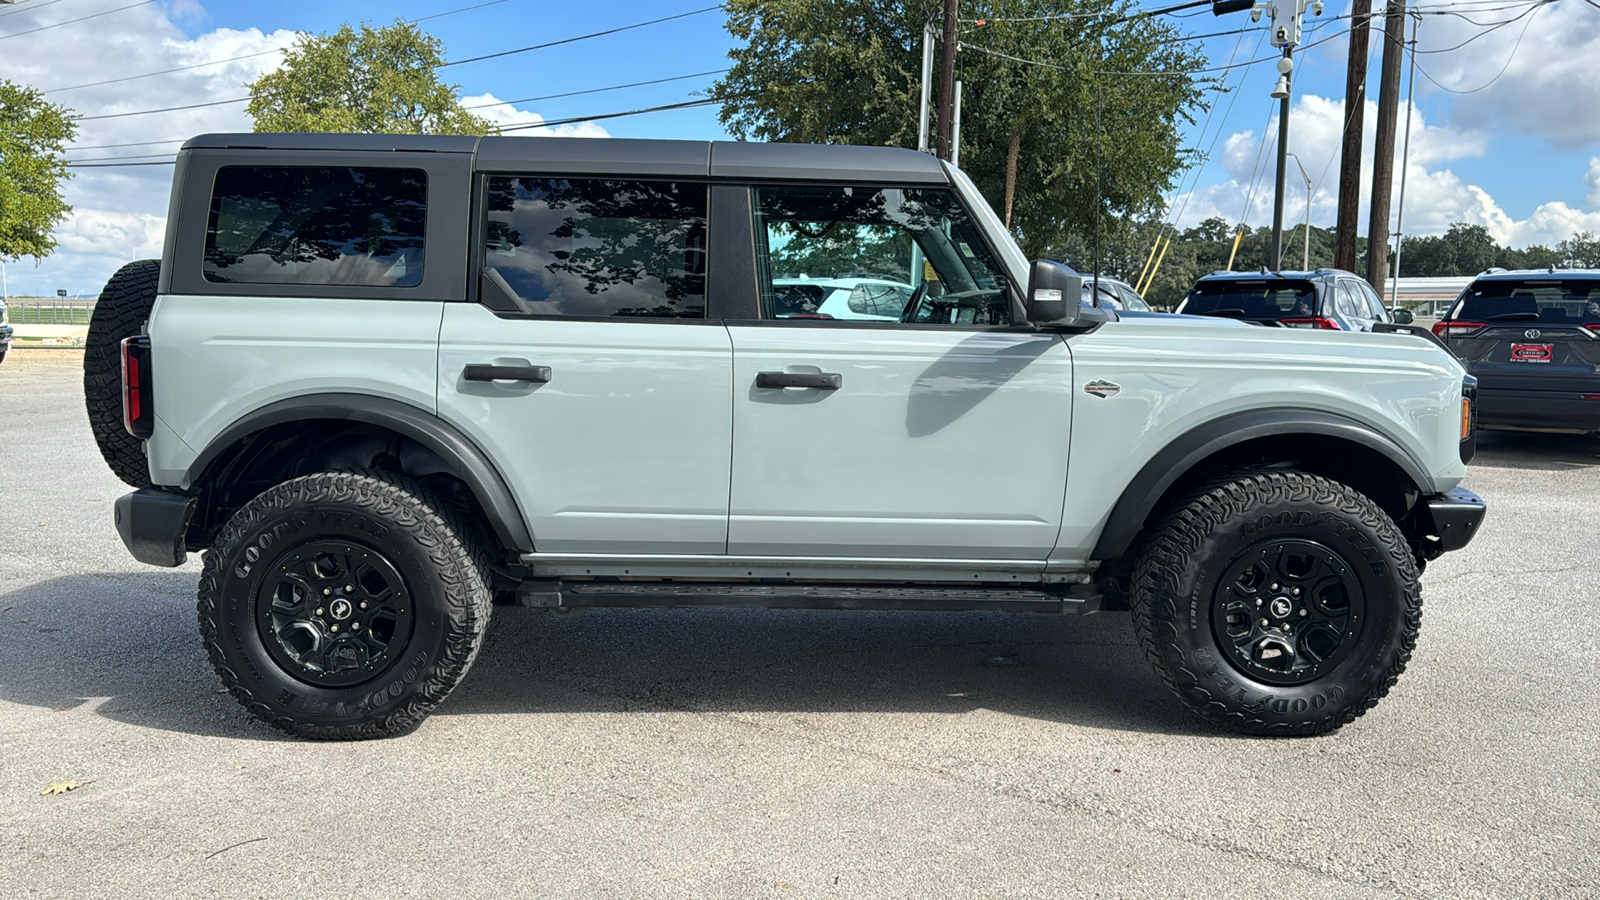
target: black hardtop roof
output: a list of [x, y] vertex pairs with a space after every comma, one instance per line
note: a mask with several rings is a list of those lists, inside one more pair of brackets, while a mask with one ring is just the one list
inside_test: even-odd
[[554, 137], [458, 136], [348, 134], [247, 134], [204, 134], [188, 141], [183, 149], [259, 149], [277, 151], [433, 152], [474, 154], [475, 168], [480, 172], [656, 176], [669, 177], [844, 181], [916, 184], [949, 184], [949, 179], [940, 162], [931, 155], [901, 148], [837, 145]]

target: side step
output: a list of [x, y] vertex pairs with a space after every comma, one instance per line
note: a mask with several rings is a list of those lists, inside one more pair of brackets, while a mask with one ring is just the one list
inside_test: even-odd
[[532, 580], [521, 583], [517, 592], [517, 605], [542, 608], [624, 607], [688, 607], [782, 609], [975, 611], [1033, 612], [1082, 615], [1100, 611], [1103, 601], [1093, 584], [1062, 585], [1048, 589], [997, 586], [980, 588], [907, 585], [704, 583], [670, 582], [613, 582]]

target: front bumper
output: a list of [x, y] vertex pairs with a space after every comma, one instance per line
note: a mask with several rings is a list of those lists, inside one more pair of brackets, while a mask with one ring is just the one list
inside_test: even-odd
[[174, 567], [182, 564], [187, 558], [185, 536], [196, 507], [196, 497], [156, 487], [146, 487], [116, 499], [114, 511], [116, 528], [125, 545], [136, 560], [147, 564], [164, 567]]
[[1445, 494], [1434, 497], [1426, 502], [1426, 512], [1431, 528], [1425, 530], [1431, 552], [1429, 557], [1463, 548], [1472, 540], [1486, 514], [1486, 504], [1478, 495], [1464, 488], [1458, 487]]
[[0, 353], [6, 352], [9, 348], [13, 338], [14, 330], [10, 325], [0, 325]]

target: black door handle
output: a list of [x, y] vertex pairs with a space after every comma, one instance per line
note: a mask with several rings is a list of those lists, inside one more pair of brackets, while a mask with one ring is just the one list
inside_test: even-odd
[[756, 388], [810, 388], [824, 390], [836, 390], [842, 388], [842, 375], [833, 373], [803, 373], [759, 372], [756, 379]]
[[503, 380], [539, 383], [548, 383], [552, 378], [552, 369], [547, 366], [473, 364], [472, 364], [465, 367], [463, 375], [464, 379], [470, 381], [490, 381]]

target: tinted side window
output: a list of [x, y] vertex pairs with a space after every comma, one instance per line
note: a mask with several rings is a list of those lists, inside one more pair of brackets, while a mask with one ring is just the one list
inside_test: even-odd
[[1353, 283], [1359, 293], [1365, 300], [1367, 306], [1370, 310], [1369, 316], [1379, 321], [1388, 321], [1390, 317], [1383, 303], [1382, 299], [1372, 287], [1365, 281], [1357, 280]]
[[1364, 304], [1359, 301], [1352, 285], [1348, 280], [1341, 279], [1337, 283], [1337, 298], [1336, 308], [1339, 315], [1347, 319], [1354, 318], [1366, 318], [1370, 316], [1364, 308]]
[[608, 317], [700, 318], [705, 315], [707, 187], [703, 184], [609, 179], [576, 179], [498, 176], [489, 178], [485, 265], [497, 272], [536, 315]]
[[223, 167], [216, 174], [207, 231], [203, 271], [207, 281], [219, 283], [306, 284], [414, 287], [422, 281], [428, 176], [421, 169], [275, 166], [271, 167]]
[[[1010, 324], [1010, 310], [998, 264], [980, 239], [976, 227], [950, 190], [876, 187], [764, 186], [755, 189], [757, 264], [761, 282], [763, 319], [868, 319], [898, 321], [907, 324], [973, 325], [982, 326]], [[873, 284], [874, 299], [852, 297], [841, 310], [823, 300], [820, 306], [797, 302], [796, 285], [821, 283], [852, 290], [863, 281]]]

